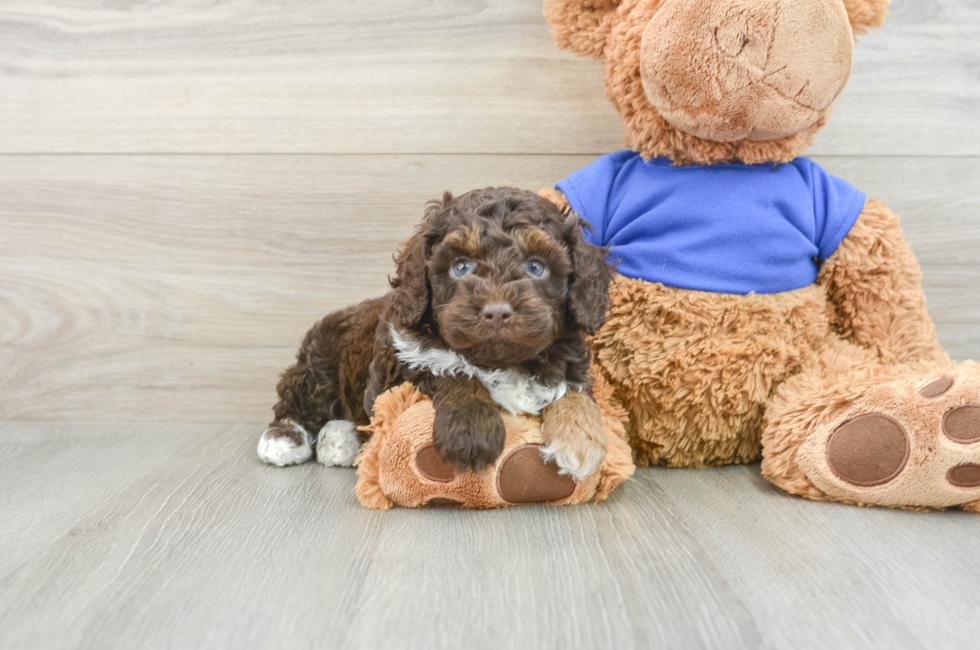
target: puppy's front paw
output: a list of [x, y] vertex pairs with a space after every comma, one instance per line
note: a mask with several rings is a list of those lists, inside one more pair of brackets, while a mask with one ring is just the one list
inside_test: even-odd
[[604, 459], [607, 451], [607, 442], [605, 429], [600, 409], [588, 394], [583, 392], [573, 392], [566, 395], [550, 405], [542, 412], [542, 431], [545, 444], [540, 450], [546, 460], [555, 462], [558, 466], [561, 474], [570, 475], [577, 481], [583, 480], [595, 472]]
[[334, 420], [326, 423], [319, 432], [316, 448], [317, 461], [326, 466], [352, 467], [355, 461], [360, 448], [360, 442], [357, 435], [356, 424], [343, 420]]
[[314, 455], [309, 434], [302, 426], [292, 420], [287, 419], [272, 424], [261, 436], [256, 450], [260, 458], [266, 463], [279, 466], [284, 466], [306, 462]]
[[479, 401], [470, 401], [457, 405], [449, 405], [444, 403], [436, 405], [433, 438], [435, 448], [446, 462], [452, 463], [462, 470], [481, 470], [494, 463], [503, 451], [505, 439], [505, 425], [496, 404]]

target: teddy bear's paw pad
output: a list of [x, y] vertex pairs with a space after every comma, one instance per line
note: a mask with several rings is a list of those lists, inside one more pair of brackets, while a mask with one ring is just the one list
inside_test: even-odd
[[461, 508], [464, 504], [463, 502], [455, 499], [443, 497], [435, 497], [428, 500], [424, 505], [429, 507], [442, 508]]
[[980, 441], [980, 405], [968, 404], [949, 411], [943, 416], [943, 431], [950, 440], [962, 444], [970, 444]]
[[928, 399], [934, 399], [940, 397], [948, 392], [952, 387], [956, 381], [951, 377], [945, 377], [930, 383], [919, 391], [919, 395]]
[[312, 443], [309, 434], [302, 426], [295, 422], [287, 419], [273, 424], [261, 435], [257, 449], [258, 456], [266, 463], [278, 466], [286, 466], [305, 462], [311, 459], [313, 455]]
[[980, 464], [972, 463], [965, 463], [951, 468], [947, 474], [947, 481], [954, 486], [966, 488], [974, 488], [980, 486]]
[[452, 481], [455, 476], [455, 468], [453, 464], [445, 461], [431, 443], [421, 448], [416, 455], [416, 466], [420, 474], [426, 479], [431, 481], [443, 483]]
[[570, 476], [561, 474], [557, 464], [545, 460], [540, 451], [540, 446], [536, 444], [527, 444], [516, 448], [500, 461], [497, 477], [497, 489], [502, 499], [512, 504], [543, 503], [563, 500], [572, 495], [575, 489], [575, 480]]
[[353, 466], [360, 447], [356, 426], [351, 422], [344, 420], [328, 421], [320, 430], [316, 449], [318, 462], [326, 466], [332, 466], [349, 467]]
[[910, 451], [909, 438], [903, 427], [891, 418], [880, 414], [864, 414], [847, 421], [836, 429], [829, 438], [826, 455], [828, 465], [837, 477], [852, 485], [866, 487], [884, 484], [896, 478], [906, 466]]

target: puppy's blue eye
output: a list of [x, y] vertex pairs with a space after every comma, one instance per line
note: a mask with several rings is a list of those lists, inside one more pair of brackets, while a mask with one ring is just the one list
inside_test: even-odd
[[463, 259], [459, 259], [454, 262], [451, 270], [453, 275], [456, 277], [462, 277], [472, 271], [473, 265], [469, 260]]
[[527, 263], [525, 268], [528, 275], [538, 278], [542, 277], [545, 273], [546, 269], [544, 265], [540, 262], [535, 260], [532, 260]]

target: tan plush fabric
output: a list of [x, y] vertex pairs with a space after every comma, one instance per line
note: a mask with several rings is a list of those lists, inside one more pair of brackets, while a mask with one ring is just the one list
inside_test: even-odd
[[546, 16], [553, 27], [552, 34], [560, 48], [570, 49], [582, 55], [598, 58], [602, 58], [610, 29], [618, 18], [616, 10], [620, 0], [546, 0], [544, 11]]
[[949, 359], [938, 342], [934, 326], [926, 307], [926, 297], [920, 288], [922, 276], [918, 263], [901, 230], [898, 219], [883, 202], [869, 199], [858, 221], [833, 255], [822, 265], [816, 283], [824, 288], [833, 310], [830, 317], [833, 331], [846, 340], [871, 350], [882, 363], [891, 364], [919, 360], [933, 360], [949, 363]]
[[788, 137], [809, 128], [822, 117], [843, 89], [851, 70], [853, 35], [841, 0], [777, 0], [761, 3], [754, 0], [666, 0], [644, 29], [641, 42], [640, 73], [646, 97], [667, 122], [678, 129], [704, 139], [719, 142], [770, 140]]
[[[957, 442], [944, 433], [944, 417], [958, 408], [980, 402], [980, 366], [972, 362], [955, 365], [932, 361], [882, 367], [871, 356], [847, 343], [836, 342], [824, 351], [814, 367], [783, 386], [769, 411], [769, 423], [763, 438], [763, 475], [788, 492], [812, 498], [867, 505], [940, 509], [980, 500], [980, 487], [963, 487], [952, 484], [947, 475], [959, 465], [980, 463], [977, 445]], [[840, 478], [829, 461], [829, 439], [843, 424], [869, 414], [885, 416], [903, 430], [909, 441], [907, 463], [894, 479], [880, 485], [856, 486]], [[925, 397], [920, 392], [933, 382], [952, 377], [952, 389], [938, 398]]]
[[679, 164], [703, 164], [739, 160], [749, 163], [786, 162], [802, 155], [831, 114], [832, 104], [849, 77], [853, 35], [883, 24], [889, 0], [546, 0], [544, 8], [558, 46], [605, 61], [607, 97], [621, 114], [626, 145], [648, 157], [667, 156]]
[[879, 27], [883, 25], [886, 18], [891, 0], [843, 0], [846, 9], [854, 32], [861, 34], [866, 33], [869, 28]]
[[605, 499], [613, 489], [632, 474], [634, 469], [622, 421], [627, 417], [613, 396], [611, 387], [600, 378], [595, 385], [596, 398], [603, 410], [608, 440], [607, 456], [596, 472], [583, 481], [575, 483], [568, 477], [557, 477], [555, 466], [545, 467], [536, 448], [542, 443], [540, 418], [532, 416], [513, 416], [503, 413], [507, 434], [504, 452], [496, 463], [482, 472], [455, 472], [450, 468], [437, 466], [431, 445], [434, 414], [431, 401], [409, 384], [404, 384], [380, 395], [375, 405], [375, 415], [369, 428], [373, 435], [362, 449], [357, 461], [358, 472], [357, 497], [366, 508], [387, 509], [394, 506], [413, 507], [432, 505], [471, 508], [493, 508], [517, 505], [526, 502], [568, 505]]
[[750, 461], [758, 458], [763, 414], [774, 387], [798, 373], [829, 333], [825, 293], [817, 286], [771, 296], [741, 296], [684, 290], [621, 276], [614, 283], [606, 326], [593, 338], [595, 361], [618, 391], [630, 414], [632, 443], [637, 464], [698, 467]]

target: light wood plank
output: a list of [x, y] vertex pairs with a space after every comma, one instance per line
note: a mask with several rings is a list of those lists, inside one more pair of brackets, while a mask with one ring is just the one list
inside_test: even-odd
[[[0, 303], [0, 418], [26, 420], [208, 421], [263, 420], [269, 416], [277, 373], [290, 362], [300, 338], [313, 321], [331, 310], [385, 291], [393, 251], [418, 220], [425, 202], [448, 188], [458, 192], [493, 183], [542, 188], [592, 160], [582, 156], [231, 156], [16, 156], [0, 158]], [[907, 234], [923, 264], [932, 312], [945, 345], [956, 358], [980, 357], [980, 268], [976, 265], [980, 243], [979, 159], [819, 158], [828, 168], [890, 203], [903, 216]]]
[[[350, 582], [358, 568], [357, 557], [375, 548], [372, 538], [384, 519], [357, 506], [351, 488], [352, 470], [342, 470], [321, 481], [313, 474], [319, 467], [311, 464], [292, 473], [271, 472], [255, 457], [256, 425], [189, 430], [159, 426], [142, 429], [147, 434], [162, 436], [184, 432], [185, 448], [108, 500], [92, 502], [77, 524], [53, 538], [52, 544], [0, 580], [0, 610], [3, 621], [5, 646], [42, 648], [223, 647], [277, 647], [281, 640], [317, 627], [315, 622], [340, 605], [341, 586]], [[153, 451], [143, 434], [120, 443], [133, 460]], [[48, 476], [45, 465], [34, 463], [36, 482]], [[111, 483], [116, 476], [107, 471], [102, 484]], [[91, 478], [68, 475], [67, 480], [77, 482]]]
[[[602, 90], [602, 64], [556, 50], [536, 0], [430, 2], [423, 0], [326, 1], [314, 2], [247, 0], [216, 2], [91, 3], [73, 0], [9, 0], [0, 7], [0, 152], [475, 153], [603, 153], [621, 147], [621, 127]], [[980, 155], [980, 85], [976, 71], [980, 68], [980, 7], [969, 0], [895, 0], [889, 25], [859, 41], [852, 80], [839, 101], [833, 123], [818, 137], [815, 154]]]
[[[369, 649], [390, 645], [389, 627], [404, 630], [411, 647], [424, 648], [430, 639], [443, 647], [464, 647], [475, 635], [490, 647], [529, 648], [553, 647], [608, 648], [762, 648], [765, 635], [742, 600], [734, 597], [725, 577], [719, 573], [707, 551], [686, 531], [683, 514], [667, 501], [650, 495], [645, 486], [628, 484], [607, 503], [566, 509], [521, 508], [471, 517], [454, 515], [433, 531], [433, 522], [412, 512], [393, 512], [397, 522], [381, 531], [380, 552], [365, 576], [359, 599], [350, 606], [353, 647]], [[430, 616], [420, 615], [415, 600], [424, 597]], [[386, 626], [371, 625], [382, 616]]]
[[[701, 470], [642, 469], [605, 503], [566, 508], [524, 507], [501, 511], [396, 510], [382, 513], [360, 509], [353, 494], [354, 471], [308, 465], [282, 469], [260, 465], [253, 452], [258, 425], [136, 425], [127, 436], [106, 425], [0, 425], [0, 449], [31, 439], [72, 442], [73, 464], [49, 463], [40, 455], [20, 459], [19, 495], [53, 494], [51, 485], [88, 486], [75, 499], [76, 521], [65, 518], [57, 499], [33, 499], [33, 517], [5, 517], [0, 557], [28, 542], [36, 550], [0, 576], [0, 628], [5, 647], [60, 648], [318, 647], [367, 648], [681, 647], [686, 648], [973, 648], [978, 633], [980, 561], [973, 552], [980, 518], [963, 513], [913, 513], [818, 503], [788, 496], [762, 480], [756, 466]], [[131, 465], [154, 464], [134, 479]], [[97, 476], [84, 469], [88, 461], [103, 468]], [[177, 442], [178, 449], [158, 444], [165, 437]], [[52, 521], [42, 532], [33, 520]]]
[[[980, 624], [972, 614], [980, 604], [980, 593], [974, 586], [980, 563], [973, 553], [970, 539], [980, 532], [980, 521], [969, 512], [920, 513], [809, 502], [788, 495], [763, 479], [757, 465], [719, 469], [707, 476], [702, 471], [666, 470], [641, 474], [638, 481], [643, 492], [654, 486], [681, 512], [697, 514], [684, 520], [691, 535], [700, 540], [738, 598], [742, 598], [761, 628], [767, 630], [774, 647], [797, 647], [798, 637], [808, 638], [815, 647], [863, 647], [970, 648], [975, 646]], [[857, 584], [876, 593], [878, 597], [861, 597], [852, 591]]]
[[0, 430], [0, 550], [0, 578], [45, 549], [54, 539], [90, 533], [85, 528], [76, 526], [88, 511], [126, 492], [135, 482], [185, 448], [199, 448], [215, 430], [213, 426], [202, 435], [201, 426], [185, 425], [178, 430], [135, 428], [129, 425], [107, 425], [96, 427], [67, 425], [53, 428], [40, 423], [5, 424]]

